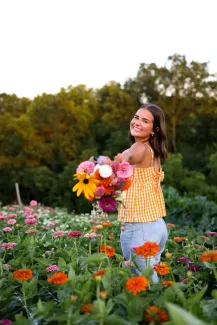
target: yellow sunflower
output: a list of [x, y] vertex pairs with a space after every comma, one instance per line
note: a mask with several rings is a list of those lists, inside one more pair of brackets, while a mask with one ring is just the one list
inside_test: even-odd
[[82, 172], [75, 174], [75, 179], [77, 179], [80, 181], [72, 188], [73, 192], [77, 191], [77, 196], [81, 196], [79, 195], [83, 192], [85, 197], [89, 200], [92, 197], [94, 197], [94, 193], [98, 184], [101, 182], [95, 178], [95, 175], [87, 175], [86, 173]]

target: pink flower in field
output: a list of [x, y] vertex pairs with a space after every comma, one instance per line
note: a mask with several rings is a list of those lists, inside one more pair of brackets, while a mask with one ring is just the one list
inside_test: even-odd
[[12, 321], [8, 319], [3, 319], [1, 320], [0, 321], [0, 325], [8, 325], [12, 324]]
[[38, 202], [37, 204], [37, 201], [33, 200], [31, 201], [30, 202], [30, 206], [37, 206]]
[[30, 225], [35, 225], [36, 223], [36, 219], [34, 218], [28, 218], [25, 220], [25, 224]]
[[12, 230], [12, 228], [8, 227], [3, 228], [3, 231], [6, 232], [11, 232]]
[[59, 237], [65, 235], [65, 232], [63, 231], [57, 231], [59, 232], [54, 232], [53, 235], [54, 238]]
[[106, 197], [102, 198], [99, 202], [99, 206], [103, 209], [103, 211], [109, 212], [113, 211], [116, 207], [116, 203], [118, 203], [111, 197]]
[[8, 211], [9, 210], [10, 211], [14, 211], [15, 208], [13, 207], [9, 207]]
[[11, 270], [12, 269], [11, 265], [7, 264], [3, 264], [4, 268], [5, 267], [9, 270]]
[[49, 272], [56, 271], [59, 271], [59, 267], [56, 265], [52, 265], [50, 266], [49, 266], [45, 269]]
[[89, 161], [85, 161], [81, 163], [76, 170], [76, 174], [77, 173], [83, 172], [89, 175], [93, 173], [95, 164], [93, 162]]
[[54, 221], [50, 222], [48, 224], [49, 227], [52, 227], [56, 225], [56, 222]]
[[16, 220], [12, 219], [9, 219], [7, 222], [8, 225], [12, 225], [16, 223]]
[[11, 219], [18, 217], [17, 216], [16, 214], [10, 214], [9, 213], [8, 218], [12, 218]]
[[12, 249], [18, 244], [14, 243], [2, 243], [0, 246], [1, 247], [7, 249]]
[[24, 208], [24, 214], [28, 215], [32, 215], [33, 211], [34, 210], [28, 207], [24, 207], [23, 210]]
[[84, 235], [84, 238], [96, 238], [96, 233], [88, 233]]
[[8, 218], [6, 216], [0, 215], [0, 220], [6, 220]]
[[130, 267], [133, 265], [131, 264], [130, 260], [126, 260], [128, 261], [124, 261], [124, 265]]
[[79, 231], [73, 231], [69, 233], [68, 236], [70, 238], [74, 237], [78, 237], [82, 235], [83, 234]]
[[217, 232], [208, 232], [207, 235], [210, 236], [217, 236]]
[[105, 188], [102, 186], [98, 186], [96, 189], [95, 194], [94, 192], [95, 197], [100, 198], [105, 194]]
[[34, 219], [35, 218], [34, 215], [30, 214], [31, 215], [27, 215], [26, 218], [29, 219]]
[[125, 178], [124, 179], [128, 178], [132, 176], [132, 169], [131, 165], [127, 162], [123, 162], [119, 164], [119, 167], [117, 171], [117, 176], [121, 178]]

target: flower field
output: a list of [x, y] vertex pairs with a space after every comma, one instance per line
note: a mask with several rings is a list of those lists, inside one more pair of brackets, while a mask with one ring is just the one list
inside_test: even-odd
[[[152, 271], [148, 266], [150, 257], [157, 253], [157, 243], [146, 243], [142, 246], [132, 249], [132, 258], [125, 262], [121, 252], [119, 238], [120, 226], [114, 213], [111, 217], [111, 221], [93, 220], [90, 214], [81, 215], [69, 214], [62, 209], [55, 209], [38, 205], [36, 201], [31, 201], [29, 206], [21, 208], [15, 205], [0, 208], [0, 324], [35, 325], [47, 324], [128, 325], [148, 324], [183, 325], [194, 325], [217, 324], [217, 275], [216, 271], [217, 253], [216, 243], [217, 233], [213, 231], [204, 232], [192, 227], [180, 226], [170, 223], [166, 220], [169, 233], [169, 239], [160, 264], [155, 265], [154, 269], [158, 273], [159, 283], [152, 283]], [[131, 271], [136, 267], [134, 257], [139, 254], [147, 258], [147, 268], [140, 277]]]

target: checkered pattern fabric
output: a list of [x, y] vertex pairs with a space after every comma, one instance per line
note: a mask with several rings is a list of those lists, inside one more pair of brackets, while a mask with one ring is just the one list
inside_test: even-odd
[[162, 170], [158, 171], [152, 166], [148, 168], [133, 168], [133, 173], [131, 177], [132, 181], [131, 187], [126, 191], [126, 197], [120, 205], [118, 212], [118, 221], [123, 222], [149, 222], [157, 220], [160, 217], [164, 217], [166, 213], [164, 198], [160, 184], [164, 178], [164, 174]]

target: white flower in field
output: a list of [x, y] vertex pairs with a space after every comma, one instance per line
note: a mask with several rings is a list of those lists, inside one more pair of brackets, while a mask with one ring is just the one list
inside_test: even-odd
[[107, 178], [111, 176], [113, 172], [111, 166], [107, 165], [102, 165], [101, 167], [100, 165], [99, 172], [100, 176], [104, 178]]

